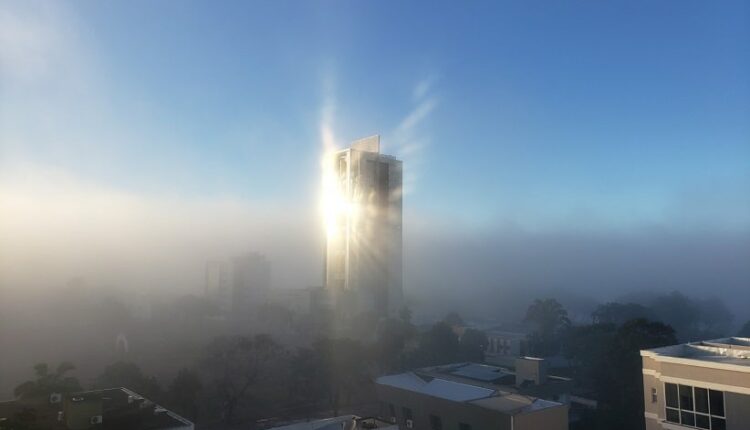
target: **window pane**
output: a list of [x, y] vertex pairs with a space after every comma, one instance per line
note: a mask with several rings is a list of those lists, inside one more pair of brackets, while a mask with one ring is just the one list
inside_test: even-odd
[[694, 390], [694, 394], [695, 410], [698, 412], [708, 413], [708, 389], [695, 387]]
[[696, 427], [704, 429], [708, 429], [710, 428], [709, 423], [709, 417], [706, 415], [695, 414], [696, 425], [695, 423]]
[[681, 421], [683, 425], [695, 426], [695, 414], [691, 412], [681, 412]]
[[679, 423], [679, 413], [677, 410], [668, 408], [666, 410], [666, 417], [667, 421], [673, 422], [675, 423]]
[[724, 416], [724, 405], [723, 392], [714, 390], [709, 390], [710, 402], [710, 411], [711, 415]]
[[668, 383], [665, 384], [666, 400], [666, 405], [669, 407], [678, 408], [678, 394], [677, 385]]
[[726, 430], [726, 424], [724, 419], [720, 418], [713, 418], [712, 416], [711, 421], [712, 430]]
[[692, 388], [691, 386], [679, 385], [679, 389], [680, 409], [692, 411], [693, 409], [693, 403]]

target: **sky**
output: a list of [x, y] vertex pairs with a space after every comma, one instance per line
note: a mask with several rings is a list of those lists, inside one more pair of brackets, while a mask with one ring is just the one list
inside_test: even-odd
[[[0, 191], [0, 235], [7, 243], [0, 266], [21, 276], [40, 260], [72, 253], [78, 272], [91, 265], [91, 254], [69, 251], [79, 242], [103, 260], [117, 258], [122, 248], [150, 251], [132, 262], [155, 261], [169, 246], [219, 248], [221, 243], [250, 241], [255, 249], [275, 241], [267, 230], [282, 230], [299, 258], [317, 245], [316, 222], [323, 140], [330, 138], [340, 146], [363, 136], [381, 134], [384, 151], [405, 160], [405, 241], [426, 231], [494, 238], [505, 234], [608, 236], [698, 235], [708, 241], [736, 240], [747, 253], [750, 217], [750, 6], [743, 1], [485, 2], [201, 1], [51, 2], [5, 0], [0, 5]], [[304, 273], [314, 284], [320, 265], [314, 258]]]

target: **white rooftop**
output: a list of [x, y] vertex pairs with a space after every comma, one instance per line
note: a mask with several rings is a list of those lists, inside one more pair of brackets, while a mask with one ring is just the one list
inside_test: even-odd
[[387, 385], [406, 390], [418, 392], [435, 397], [461, 402], [473, 400], [491, 396], [495, 394], [495, 390], [457, 382], [436, 378], [427, 381], [411, 372], [401, 374], [384, 376], [378, 378], [376, 382], [380, 384]]

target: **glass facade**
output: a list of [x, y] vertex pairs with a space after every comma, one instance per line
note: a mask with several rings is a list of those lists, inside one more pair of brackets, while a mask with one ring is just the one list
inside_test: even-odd
[[724, 402], [724, 392], [715, 390], [679, 384], [665, 383], [665, 395], [666, 421], [696, 428], [714, 430], [725, 430], [726, 426]]

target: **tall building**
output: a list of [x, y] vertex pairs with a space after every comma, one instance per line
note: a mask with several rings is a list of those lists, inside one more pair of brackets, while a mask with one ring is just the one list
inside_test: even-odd
[[679, 429], [694, 428], [716, 430], [736, 430], [750, 428], [750, 339], [731, 337], [676, 345], [641, 351], [644, 394], [644, 409], [646, 430]]
[[380, 153], [380, 136], [373, 136], [353, 142], [351, 147], [335, 152], [326, 158], [324, 172], [325, 176], [326, 245], [324, 278], [324, 284], [338, 309], [350, 314], [373, 312], [379, 315], [396, 314], [402, 305], [402, 162], [394, 157]]
[[236, 313], [244, 312], [253, 307], [265, 304], [269, 297], [271, 277], [271, 264], [263, 254], [257, 253], [250, 253], [234, 258], [232, 262], [232, 311]]
[[205, 290], [206, 296], [214, 302], [222, 313], [227, 314], [231, 309], [232, 295], [231, 274], [228, 262], [213, 260], [207, 262], [205, 276]]

